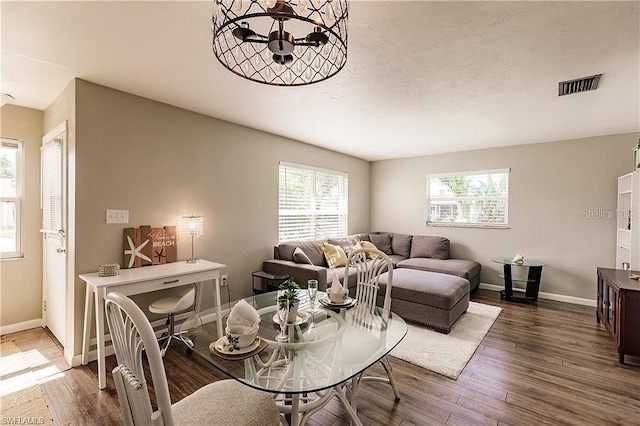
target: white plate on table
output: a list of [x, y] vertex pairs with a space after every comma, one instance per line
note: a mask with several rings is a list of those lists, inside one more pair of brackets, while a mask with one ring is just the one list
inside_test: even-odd
[[354, 306], [357, 301], [354, 298], [348, 297], [341, 303], [332, 303], [328, 296], [325, 296], [321, 298], [320, 297], [319, 301], [322, 305], [333, 308], [338, 308], [349, 307]]
[[243, 354], [248, 353], [256, 349], [260, 344], [260, 338], [257, 337], [252, 344], [247, 347], [238, 349], [233, 348], [229, 343], [226, 337], [222, 337], [215, 342], [214, 349], [218, 352], [222, 354], [229, 355], [239, 355]]
[[[298, 312], [297, 318], [295, 322], [293, 322], [287, 323], [290, 325], [299, 325], [307, 322], [311, 316], [309, 313], [305, 312]], [[273, 320], [276, 324], [280, 324], [280, 321], [277, 313], [273, 316]]]

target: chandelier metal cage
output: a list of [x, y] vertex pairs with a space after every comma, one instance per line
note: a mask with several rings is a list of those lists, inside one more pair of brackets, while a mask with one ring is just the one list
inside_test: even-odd
[[249, 80], [270, 85], [287, 86], [301, 86], [325, 80], [335, 75], [345, 66], [347, 57], [348, 0], [214, 0], [214, 8], [212, 16], [213, 38], [213, 51], [220, 63], [234, 73]]

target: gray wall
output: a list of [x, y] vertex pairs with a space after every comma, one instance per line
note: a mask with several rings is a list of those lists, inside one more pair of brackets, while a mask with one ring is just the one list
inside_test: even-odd
[[[366, 161], [226, 122], [76, 79], [76, 274], [95, 271], [100, 263], [122, 262], [123, 227], [179, 225], [180, 216], [193, 214], [204, 216], [204, 236], [195, 241], [196, 256], [226, 264], [232, 300], [251, 294], [250, 272], [261, 269], [262, 260], [272, 258], [272, 248], [278, 240], [278, 163], [282, 161], [304, 164], [349, 173], [349, 232], [369, 231], [369, 208], [370, 164]], [[112, 208], [130, 210], [129, 225], [105, 224], [105, 211]], [[190, 239], [178, 237], [178, 259], [190, 257]], [[84, 284], [76, 280], [76, 314], [83, 311]], [[80, 336], [81, 318], [76, 318], [76, 336]], [[212, 293], [206, 293], [205, 302], [212, 299]], [[76, 354], [80, 342], [76, 337]]]
[[41, 222], [40, 207], [40, 147], [43, 134], [42, 119], [43, 115], [42, 111], [11, 105], [5, 105], [0, 110], [1, 137], [21, 140], [23, 144], [25, 175], [23, 202], [23, 248], [24, 258], [0, 261], [0, 327], [12, 325], [27, 321], [40, 320], [42, 316], [42, 239], [39, 231]]
[[[613, 267], [615, 262], [615, 219], [583, 219], [583, 209], [596, 210], [615, 210], [617, 177], [632, 170], [632, 149], [638, 141], [638, 134], [624, 134], [567, 141], [474, 151], [376, 162], [372, 164], [371, 175], [372, 212], [371, 217], [372, 229], [424, 235], [441, 235], [449, 238], [452, 243], [452, 256], [476, 260], [482, 264], [482, 282], [502, 285], [502, 280], [498, 277], [499, 265], [490, 260], [496, 257], [511, 257], [519, 252], [527, 258], [545, 261], [541, 291], [562, 295], [590, 299], [595, 299], [595, 271], [598, 266]], [[426, 175], [431, 173], [499, 169], [510, 168], [509, 230], [494, 229], [426, 227]]]

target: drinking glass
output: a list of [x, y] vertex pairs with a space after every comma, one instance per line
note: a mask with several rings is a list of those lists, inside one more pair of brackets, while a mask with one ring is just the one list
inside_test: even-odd
[[289, 342], [289, 337], [287, 332], [288, 330], [288, 326], [287, 321], [290, 308], [290, 304], [288, 298], [282, 301], [278, 300], [277, 303], [278, 311], [278, 318], [280, 325], [280, 333], [276, 337], [276, 341], [281, 342]]
[[311, 314], [315, 313], [315, 300], [318, 288], [318, 281], [316, 280], [308, 280], [308, 286], [307, 288], [310, 301], [310, 309], [309, 311]]

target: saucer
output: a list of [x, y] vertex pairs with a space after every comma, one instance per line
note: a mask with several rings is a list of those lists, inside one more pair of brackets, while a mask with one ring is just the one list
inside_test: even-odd
[[261, 342], [260, 338], [256, 338], [252, 344], [247, 347], [238, 349], [235, 348], [229, 344], [226, 336], [218, 339], [213, 346], [214, 350], [218, 352], [225, 355], [239, 355], [248, 353], [254, 350], [259, 346]]
[[325, 296], [321, 298], [320, 297], [319, 302], [325, 306], [330, 307], [349, 307], [353, 306], [357, 302], [356, 299], [349, 297], [346, 298], [344, 302], [340, 303], [332, 303], [328, 296]]
[[[289, 325], [299, 325], [307, 322], [311, 316], [308, 312], [298, 312], [297, 318], [295, 322], [288, 322]], [[280, 321], [277, 313], [272, 318], [275, 324], [280, 324]]]

